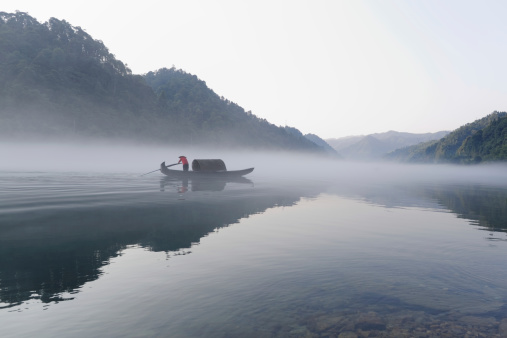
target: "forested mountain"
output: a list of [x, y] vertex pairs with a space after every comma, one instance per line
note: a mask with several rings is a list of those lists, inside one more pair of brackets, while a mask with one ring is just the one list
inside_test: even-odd
[[95, 138], [112, 138], [143, 142], [154, 142], [166, 144], [200, 144], [255, 148], [303, 150], [324, 153], [323, 149], [304, 137], [299, 137], [256, 116], [215, 93], [195, 76], [174, 68], [160, 70], [143, 75], [134, 75], [126, 65], [114, 57], [101, 41], [95, 40], [81, 28], [54, 18], [42, 24], [27, 14], [22, 12], [10, 13], [0, 12], [0, 137], [21, 139], [29, 138], [38, 140], [48, 138], [61, 140]]
[[372, 134], [364, 136], [355, 136], [336, 139], [328, 139], [327, 142], [343, 156], [348, 159], [363, 160], [370, 160], [379, 159], [388, 153], [396, 149], [413, 145], [430, 140], [440, 139], [450, 132], [444, 131], [433, 133], [416, 134], [403, 132], [389, 131], [390, 132]]
[[[286, 127], [278, 127], [265, 120], [257, 117], [249, 111], [247, 112], [237, 104], [219, 96], [206, 86], [206, 83], [195, 76], [174, 68], [168, 69], [164, 68], [154, 72], [150, 72], [144, 76], [146, 82], [153, 90], [157, 97], [157, 102], [162, 117], [174, 120], [179, 129], [172, 132], [179, 138], [184, 138], [193, 143], [211, 143], [219, 145], [236, 146], [250, 146], [296, 150], [313, 150], [323, 152], [322, 148], [304, 138], [298, 129]], [[297, 131], [293, 133], [290, 129]]]
[[450, 134], [438, 141], [433, 141], [397, 150], [387, 155], [386, 158], [402, 161], [411, 162], [470, 163], [476, 163], [484, 161], [507, 161], [507, 112], [494, 112], [485, 117], [463, 126], [450, 133]]
[[116, 59], [100, 41], [95, 41], [79, 27], [74, 27], [66, 22], [52, 18], [46, 24], [41, 24], [25, 13], [16, 12], [16, 14], [0, 13], [0, 125], [2, 136], [49, 135], [127, 136], [138, 133], [143, 128], [139, 124], [142, 114], [150, 123], [155, 117], [155, 95], [140, 76], [134, 76], [124, 64]]

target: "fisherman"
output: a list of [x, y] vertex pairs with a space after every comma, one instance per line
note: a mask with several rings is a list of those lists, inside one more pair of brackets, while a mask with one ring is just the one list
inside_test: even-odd
[[187, 158], [184, 156], [179, 156], [179, 162], [176, 164], [178, 164], [182, 163], [183, 165], [183, 171], [188, 171], [189, 167], [189, 164]]

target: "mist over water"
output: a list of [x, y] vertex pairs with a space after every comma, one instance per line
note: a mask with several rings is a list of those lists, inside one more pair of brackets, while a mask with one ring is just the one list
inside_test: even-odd
[[[164, 160], [168, 164], [178, 163], [178, 156], [185, 155], [189, 160], [222, 158], [229, 170], [234, 170], [255, 167], [253, 175], [265, 178], [317, 179], [359, 184], [377, 182], [432, 182], [436, 183], [471, 182], [500, 185], [507, 185], [507, 163], [464, 166], [455, 165], [409, 164], [400, 164], [392, 162], [356, 162], [339, 160], [306, 153], [300, 154], [289, 152], [251, 151], [235, 151], [207, 148], [147, 146], [87, 142], [87, 144], [29, 143], [14, 143], [2, 142], [0, 146], [0, 170], [15, 172], [45, 172], [116, 173], [141, 174], [157, 169]], [[176, 165], [175, 169], [182, 169]]]
[[[304, 154], [108, 144], [18, 144], [0, 142], [0, 336], [7, 337], [35, 335], [48, 337], [70, 335], [77, 337], [98, 336], [106, 332], [112, 336], [232, 337], [417, 336], [424, 337], [475, 334], [502, 336], [507, 317], [507, 272], [499, 267], [507, 264], [507, 167], [503, 164], [468, 166], [348, 162]], [[176, 163], [180, 154], [192, 159], [221, 158], [229, 171], [255, 167], [254, 171], [239, 180], [174, 179], [155, 171], [162, 161]]]

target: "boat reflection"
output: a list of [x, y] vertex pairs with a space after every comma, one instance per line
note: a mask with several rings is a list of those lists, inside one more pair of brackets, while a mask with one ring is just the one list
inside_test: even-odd
[[160, 191], [176, 191], [179, 193], [185, 193], [189, 191], [224, 191], [228, 183], [247, 184], [253, 186], [253, 181], [244, 177], [216, 178], [197, 177], [195, 178], [175, 178], [165, 177], [160, 180]]

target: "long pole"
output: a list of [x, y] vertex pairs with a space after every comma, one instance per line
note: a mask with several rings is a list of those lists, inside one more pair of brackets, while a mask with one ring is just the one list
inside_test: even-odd
[[[152, 171], [151, 171], [147, 173], [140, 175], [141, 176], [142, 176], [155, 172], [160, 170], [161, 169], [157, 169]], [[169, 165], [165, 166], [168, 167], [166, 168], [177, 165], [178, 164], [180, 163], [176, 163], [174, 164]]]
[[151, 171], [147, 173], [140, 175], [141, 176], [142, 176], [152, 173], [156, 171], [159, 171], [161, 169], [158, 169]]

